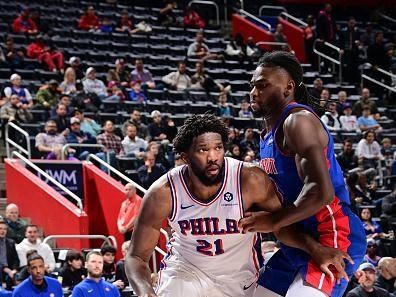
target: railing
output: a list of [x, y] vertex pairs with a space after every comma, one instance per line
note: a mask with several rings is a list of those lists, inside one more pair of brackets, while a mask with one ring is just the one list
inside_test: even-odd
[[271, 42], [267, 41], [269, 42], [259, 41], [261, 42], [257, 42], [256, 45], [256, 46], [265, 45], [283, 46], [286, 46], [290, 48], [289, 44], [284, 42]]
[[12, 157], [15, 156], [17, 157], [24, 162], [25, 162], [25, 164], [29, 166], [38, 172], [63, 191], [68, 195], [74, 200], [76, 201], [77, 205], [78, 206], [81, 213], [83, 212], [83, 207], [81, 198], [80, 198], [75, 194], [68, 189], [53, 178], [40, 168], [33, 163], [18, 152], [14, 151], [11, 155]]
[[103, 239], [108, 245], [112, 245], [113, 246], [117, 249], [117, 242], [114, 237], [111, 236], [107, 237], [103, 235], [51, 235], [44, 238], [43, 243], [46, 243], [51, 240], [56, 239]]
[[275, 10], [282, 11], [287, 13], [287, 9], [285, 7], [281, 6], [264, 5], [262, 5], [261, 7], [260, 5], [259, 12], [259, 16], [263, 16], [262, 11], [265, 9], [271, 10]]
[[[319, 71], [320, 71], [321, 65], [321, 57], [333, 63], [333, 72], [335, 69], [335, 65], [339, 65], [339, 82], [341, 85], [342, 81], [342, 53], [340, 48], [332, 44], [325, 41], [323, 41], [315, 40], [313, 46], [313, 50], [318, 56]], [[319, 43], [328, 47], [337, 52], [339, 56], [339, 60], [337, 60], [319, 51], [315, 46]]]
[[248, 17], [265, 26], [268, 30], [269, 31], [273, 30], [272, 29], [271, 25], [263, 20], [262, 20], [259, 18], [242, 9], [241, 10], [240, 8], [239, 13]]
[[[396, 87], [394, 87], [386, 85], [380, 81], [363, 73], [366, 67], [362, 67], [362, 72], [361, 76], [362, 80], [362, 84], [364, 79], [371, 81], [371, 82], [387, 89], [392, 92], [395, 92], [396, 94]], [[377, 68], [376, 71], [377, 71], [392, 78], [396, 78], [396, 75], [381, 68]], [[372, 68], [372, 66], [370, 63], [366, 63], [362, 66], [367, 66]]]
[[[7, 156], [9, 159], [11, 155], [10, 152], [10, 144], [17, 149], [25, 154], [26, 154], [29, 159], [31, 158], [31, 153], [30, 136], [27, 132], [12, 122], [8, 122], [10, 123], [7, 123], [5, 129], [6, 149]], [[9, 127], [13, 128], [22, 134], [26, 139], [27, 147], [26, 149], [18, 144], [16, 142], [9, 138]]]
[[308, 24], [301, 20], [293, 16], [286, 12], [283, 12], [279, 15], [282, 16], [287, 20], [292, 20], [305, 28], [306, 26], [307, 28]]
[[[147, 190], [129, 178], [113, 167], [95, 155], [94, 154], [90, 154], [87, 159], [89, 162], [90, 158], [95, 160], [104, 166], [109, 170], [117, 175], [124, 180], [129, 183], [131, 183], [139, 190], [144, 194], [146, 194]], [[154, 252], [153, 250], [152, 259], [153, 263], [152, 263], [154, 272], [157, 272], [156, 256], [155, 252], [157, 251], [158, 252], [164, 256], [166, 255], [166, 252], [161, 249], [157, 246], [156, 246]], [[169, 242], [169, 238], [168, 234], [165, 230], [161, 228], [160, 231], [165, 237], [167, 242]]]
[[396, 19], [393, 18], [382, 13], [378, 13], [378, 15], [387, 20], [391, 22], [396, 23]]
[[193, 0], [189, 2], [188, 5], [189, 7], [192, 4], [197, 4], [208, 5], [215, 6], [216, 12], [217, 25], [220, 25], [220, 20], [219, 7], [216, 3], [212, 1], [197, 0]]
[[[61, 150], [61, 156], [62, 160], [65, 160], [66, 156], [66, 150], [70, 147], [77, 147], [96, 148], [100, 148], [105, 149], [105, 146], [101, 144], [84, 144], [72, 143], [68, 143], [64, 145]], [[107, 163], [110, 163], [110, 155], [108, 151], [106, 151], [106, 155]]]

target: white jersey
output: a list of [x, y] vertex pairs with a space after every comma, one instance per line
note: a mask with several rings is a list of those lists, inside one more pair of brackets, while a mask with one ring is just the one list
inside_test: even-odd
[[[220, 190], [209, 202], [203, 202], [192, 195], [189, 191], [184, 178], [187, 169], [186, 165], [172, 169], [167, 175], [172, 197], [172, 212], [169, 218], [169, 223], [172, 229], [173, 235], [168, 246], [168, 258], [178, 258], [185, 262], [196, 267], [207, 275], [222, 279], [228, 279], [241, 280], [254, 278], [257, 274], [259, 267], [256, 253], [254, 246], [257, 236], [253, 233], [242, 234], [238, 227], [238, 222], [243, 216], [244, 211], [241, 186], [241, 173], [243, 162], [229, 158], [225, 158], [224, 165], [225, 172]], [[166, 267], [166, 257], [164, 263]]]

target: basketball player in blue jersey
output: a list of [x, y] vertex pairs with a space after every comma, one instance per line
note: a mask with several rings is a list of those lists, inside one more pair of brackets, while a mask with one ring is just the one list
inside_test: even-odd
[[[348, 253], [355, 263], [346, 263], [345, 270], [349, 276], [357, 269], [363, 258], [366, 247], [364, 231], [358, 218], [351, 212], [349, 198], [340, 167], [336, 161], [332, 136], [309, 105], [319, 105], [309, 95], [303, 83], [303, 71], [294, 54], [276, 51], [263, 55], [253, 75], [251, 82], [251, 107], [256, 114], [263, 117], [265, 121], [265, 129], [262, 134], [260, 145], [261, 165], [275, 183], [281, 198], [282, 208], [270, 214], [262, 212], [246, 213], [240, 224], [245, 232], [271, 232], [280, 230], [286, 226], [295, 224], [318, 240], [322, 245], [335, 248]], [[281, 249], [271, 258], [260, 277], [257, 296], [342, 296], [347, 284], [345, 278], [339, 283], [326, 276], [305, 252], [284, 244]]]
[[[174, 140], [174, 147], [186, 164], [173, 169], [154, 183], [144, 197], [140, 213], [137, 219], [126, 261], [127, 274], [134, 291], [140, 296], [181, 297], [232, 297], [253, 296], [256, 286], [259, 266], [257, 255], [254, 247], [257, 237], [254, 233], [242, 233], [237, 224], [246, 210], [253, 209], [265, 210], [271, 212], [280, 209], [281, 205], [275, 189], [267, 174], [258, 167], [248, 166], [240, 161], [224, 157], [224, 146], [228, 137], [228, 130], [221, 120], [213, 115], [206, 114], [201, 116], [197, 115], [187, 119]], [[345, 258], [350, 259], [346, 253], [322, 246], [310, 236], [300, 232], [292, 225], [278, 231], [278, 238], [291, 246], [299, 248], [312, 255], [314, 261], [326, 271], [331, 263], [336, 266], [341, 276], [345, 273], [342, 267]], [[167, 218], [172, 231], [172, 237], [168, 245], [168, 253], [162, 262], [158, 287], [154, 290], [151, 284], [148, 262], [159, 239], [161, 223]]]

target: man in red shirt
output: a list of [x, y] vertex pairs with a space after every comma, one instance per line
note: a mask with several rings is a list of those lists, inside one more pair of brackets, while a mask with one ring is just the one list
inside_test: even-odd
[[33, 20], [29, 17], [29, 10], [27, 7], [23, 7], [21, 11], [21, 13], [18, 17], [14, 19], [12, 26], [12, 29], [14, 33], [19, 33], [36, 34], [38, 31], [37, 26]]
[[141, 204], [143, 199], [136, 194], [136, 189], [132, 183], [128, 183], [124, 188], [126, 197], [126, 199], [121, 205], [118, 217], [117, 224], [118, 229], [120, 233], [124, 234], [125, 240], [130, 240], [133, 229], [134, 228], [135, 220], [140, 210]]
[[37, 35], [34, 41], [28, 45], [27, 50], [27, 55], [29, 58], [36, 59], [40, 62], [46, 64], [49, 71], [56, 72], [58, 69], [62, 74], [64, 71], [64, 59], [63, 55], [60, 51], [56, 50], [52, 50], [44, 40], [42, 35]]

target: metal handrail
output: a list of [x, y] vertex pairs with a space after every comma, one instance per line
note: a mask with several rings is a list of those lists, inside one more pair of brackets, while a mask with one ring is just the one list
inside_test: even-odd
[[[110, 238], [103, 235], [51, 235], [44, 238], [43, 243], [47, 243], [49, 240], [56, 239], [103, 239], [107, 244], [111, 245], [111, 243]], [[114, 237], [113, 241], [113, 245], [117, 250], [117, 243]]]
[[271, 25], [263, 20], [259, 18], [257, 18], [257, 17], [242, 9], [241, 10], [240, 8], [239, 13], [249, 17], [265, 26], [270, 32], [272, 29]]
[[189, 7], [192, 4], [196, 4], [211, 5], [215, 6], [216, 10], [216, 13], [217, 25], [220, 25], [220, 20], [219, 7], [216, 3], [212, 1], [197, 0], [193, 0], [189, 2], [188, 5]]
[[[10, 158], [10, 144], [22, 152], [26, 154], [29, 159], [31, 158], [31, 152], [30, 137], [29, 133], [12, 122], [8, 122], [6, 125], [5, 132], [6, 145], [6, 149], [7, 157]], [[9, 128], [10, 126], [25, 136], [27, 145], [26, 149], [21, 146], [9, 138]]]
[[[104, 145], [100, 144], [86, 144], [72, 143], [68, 143], [64, 145], [63, 146], [61, 150], [61, 156], [62, 160], [65, 160], [66, 156], [66, 150], [70, 147], [80, 147], [95, 148], [99, 148], [106, 149], [106, 147]], [[107, 163], [111, 162], [110, 161], [110, 155], [108, 151], [106, 151], [106, 155]]]
[[[320, 57], [324, 57], [323, 58], [328, 60], [333, 63], [333, 70], [334, 68], [334, 64], [338, 65], [339, 67], [339, 82], [341, 85], [342, 81], [342, 53], [341, 48], [338, 47], [328, 42], [324, 41], [319, 41], [317, 38], [314, 42], [313, 46], [313, 50], [318, 56], [318, 60], [319, 70], [320, 72], [320, 63], [321, 65]], [[319, 51], [316, 47], [317, 43], [320, 43], [338, 52], [339, 56], [339, 60], [337, 60]]]
[[378, 13], [378, 15], [389, 21], [396, 23], [396, 19], [393, 18], [386, 15], [382, 13]]
[[[363, 73], [365, 67], [362, 67], [361, 76], [362, 81], [361, 81], [363, 84], [363, 79], [366, 79], [378, 85], [387, 89], [392, 92], [396, 92], [396, 87], [394, 87], [386, 85], [380, 81]], [[396, 75], [390, 72], [378, 67], [376, 70], [379, 72], [392, 78], [396, 78]], [[364, 63], [363, 66], [373, 67], [371, 63]]]
[[147, 191], [147, 190], [132, 180], [116, 169], [112, 166], [93, 154], [89, 154], [87, 158], [87, 162], [88, 161], [91, 159], [93, 159], [98, 162], [104, 166], [110, 171], [114, 173], [124, 180], [129, 183], [131, 183], [139, 190], [145, 194]]
[[280, 16], [284, 16], [286, 20], [290, 19], [303, 26], [303, 27], [307, 27], [308, 25], [308, 24], [301, 20], [293, 16], [286, 12], [282, 12], [280, 15]]
[[77, 205], [78, 206], [81, 213], [83, 212], [83, 206], [81, 198], [80, 198], [52, 177], [36, 165], [22, 155], [18, 152], [17, 151], [13, 151], [11, 155], [13, 158], [14, 154], [16, 156], [20, 159], [25, 162], [25, 164], [29, 166], [38, 172], [45, 177], [55, 185], [58, 187], [68, 195], [74, 200], [76, 201]]
[[284, 46], [288, 46], [288, 43], [282, 42], [271, 42], [267, 41], [269, 42], [259, 41], [261, 42], [257, 42], [256, 45], [256, 46], [263, 45], [273, 45]]
[[281, 6], [264, 5], [263, 5], [259, 7], [259, 16], [262, 16], [262, 13], [263, 9], [281, 10], [287, 13], [287, 9], [285, 7]]

